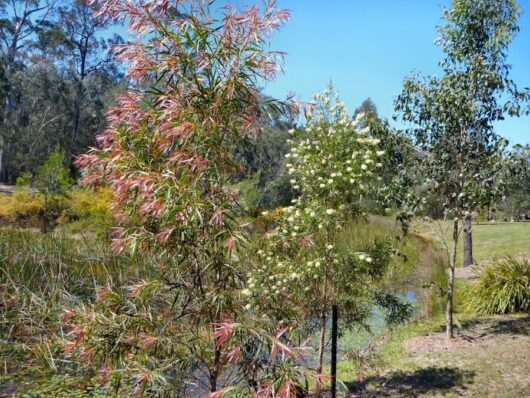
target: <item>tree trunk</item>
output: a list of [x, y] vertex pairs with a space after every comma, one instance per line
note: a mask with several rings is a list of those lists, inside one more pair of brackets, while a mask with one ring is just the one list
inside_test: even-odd
[[220, 371], [221, 350], [220, 352], [220, 350], [216, 348], [214, 354], [214, 359], [213, 368], [210, 372], [210, 389], [212, 393], [217, 391], [217, 384]]
[[464, 232], [463, 241], [464, 241], [463, 254], [464, 267], [466, 267], [474, 264], [473, 255], [472, 231], [472, 215], [466, 215], [464, 219], [463, 232]]
[[331, 357], [331, 398], [336, 398], [337, 382], [337, 351], [338, 329], [338, 309], [337, 305], [332, 305], [332, 332], [331, 339], [332, 337]]
[[448, 285], [447, 294], [446, 319], [446, 335], [449, 339], [453, 338], [453, 296], [455, 273], [456, 258], [457, 250], [459, 221], [456, 217], [454, 221], [453, 232], [453, 239], [451, 252], [449, 260], [450, 264]]
[[[317, 373], [322, 375], [323, 369], [323, 360], [325, 348], [325, 341], [326, 323], [327, 319], [326, 314], [326, 305], [322, 309], [321, 316], [320, 339], [319, 343], [318, 364]], [[319, 398], [321, 394], [321, 384], [317, 383], [315, 391], [315, 398]]]

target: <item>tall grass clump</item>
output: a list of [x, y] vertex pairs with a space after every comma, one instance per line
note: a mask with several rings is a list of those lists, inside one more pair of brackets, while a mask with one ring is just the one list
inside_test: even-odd
[[411, 233], [404, 235], [402, 229], [392, 217], [370, 216], [369, 222], [363, 221], [348, 224], [341, 232], [337, 244], [337, 248], [344, 253], [362, 251], [368, 246], [376, 242], [391, 242], [394, 248], [393, 259], [384, 281], [387, 290], [414, 297], [416, 310], [415, 316], [424, 319], [436, 318], [444, 313], [447, 278], [447, 257], [434, 241], [426, 238], [422, 235]]
[[396, 254], [400, 254], [395, 259], [400, 266], [412, 267], [413, 264], [408, 261], [408, 259], [414, 257], [414, 247], [410, 245], [407, 238], [403, 236], [402, 230], [393, 218], [387, 217], [375, 216], [371, 216], [366, 219], [347, 223], [343, 229], [339, 233], [337, 244], [337, 248], [342, 254], [346, 254], [364, 250], [368, 247], [372, 247], [375, 242], [391, 242]]
[[42, 375], [46, 371], [56, 371], [63, 365], [61, 340], [68, 331], [63, 329], [62, 318], [64, 310], [74, 304], [81, 305], [95, 300], [102, 286], [121, 286], [146, 277], [150, 269], [146, 261], [123, 254], [117, 255], [111, 248], [109, 242], [91, 235], [73, 237], [64, 233], [43, 234], [33, 230], [21, 230], [10, 228], [0, 228], [0, 358], [2, 368], [13, 374], [20, 374], [34, 371]]
[[465, 296], [466, 301], [466, 305], [469, 309], [478, 314], [503, 314], [521, 312], [530, 312], [530, 261], [527, 259], [518, 259], [510, 257], [506, 259], [497, 260], [491, 264], [486, 266], [478, 275], [478, 281], [470, 286]]
[[448, 264], [448, 259], [446, 255], [432, 240], [428, 239], [421, 235], [411, 234], [410, 238], [415, 249], [416, 257], [414, 258], [415, 266], [409, 276], [409, 285], [416, 295], [418, 311], [418, 317], [425, 319], [430, 319], [439, 317], [444, 313], [446, 296], [446, 289], [448, 278], [447, 270]]

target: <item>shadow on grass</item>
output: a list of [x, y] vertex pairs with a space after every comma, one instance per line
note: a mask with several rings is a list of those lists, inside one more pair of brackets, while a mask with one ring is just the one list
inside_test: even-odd
[[488, 333], [499, 334], [504, 334], [515, 335], [530, 336], [530, 316], [525, 316], [527, 317], [515, 318], [517, 319], [500, 320], [493, 323], [488, 329]]
[[[462, 331], [469, 331], [477, 333], [481, 336], [490, 335], [507, 335], [518, 336], [516, 335], [526, 336], [530, 336], [530, 316], [525, 316], [521, 317], [517, 317], [505, 319], [483, 318], [479, 318], [461, 321]], [[445, 326], [441, 326], [438, 332], [445, 332]], [[454, 330], [458, 332], [458, 328]]]
[[372, 376], [367, 378], [361, 382], [355, 382], [348, 385], [351, 391], [361, 397], [415, 397], [419, 394], [432, 394], [441, 393], [456, 389], [460, 392], [466, 389], [466, 385], [473, 383], [475, 373], [471, 371], [466, 371], [456, 368], [445, 367], [441, 368], [434, 367], [430, 367], [411, 372], [396, 371], [382, 376]]

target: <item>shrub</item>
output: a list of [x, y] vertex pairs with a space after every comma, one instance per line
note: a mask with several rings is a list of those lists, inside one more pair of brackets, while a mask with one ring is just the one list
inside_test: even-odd
[[24, 224], [32, 220], [37, 220], [42, 213], [44, 208], [44, 200], [42, 196], [31, 191], [25, 188], [19, 188], [11, 195], [0, 195], [0, 217], [7, 219], [10, 222], [20, 222]]
[[[52, 217], [48, 222], [52, 225], [59, 224], [70, 233], [85, 232], [93, 232], [100, 236], [105, 236], [113, 224], [113, 217], [110, 207], [112, 195], [108, 189], [99, 189], [94, 191], [74, 188], [73, 190], [65, 191], [64, 195], [56, 197], [53, 202], [48, 202], [48, 212]], [[0, 217], [9, 223], [21, 227], [38, 227], [42, 222], [42, 216], [45, 211], [45, 199], [43, 194], [35, 192], [27, 188], [20, 187], [11, 195], [0, 195]]]
[[112, 194], [109, 189], [102, 188], [97, 190], [79, 189], [74, 189], [67, 193], [68, 199], [68, 205], [63, 211], [57, 220], [61, 230], [70, 233], [93, 233], [101, 237], [103, 237], [107, 235], [114, 223], [114, 219], [110, 207], [110, 203], [112, 198]]
[[3, 197], [0, 201], [0, 216], [7, 218], [9, 222], [14, 222], [23, 226], [39, 224], [44, 233], [49, 227], [53, 227], [64, 211], [68, 206], [68, 199], [66, 194], [71, 182], [69, 169], [65, 165], [65, 153], [58, 147], [38, 169], [34, 176], [26, 172], [17, 179], [18, 188], [10, 198]]
[[502, 314], [518, 312], [530, 312], [530, 260], [520, 260], [513, 258], [508, 258], [503, 260], [499, 260], [487, 266], [481, 271], [477, 282], [470, 287], [466, 295], [466, 303], [468, 308], [478, 314]]
[[31, 182], [31, 184], [44, 198], [43, 210], [41, 216], [41, 228], [42, 232], [47, 232], [50, 228], [55, 226], [57, 220], [61, 215], [65, 207], [66, 194], [72, 182], [69, 169], [65, 165], [65, 152], [58, 146], [50, 155], [46, 161], [38, 168], [36, 173]]
[[63, 211], [57, 222], [64, 227], [61, 227], [71, 233], [92, 232], [99, 236], [106, 236], [108, 232], [115, 222], [110, 207], [110, 203], [112, 199], [112, 193], [107, 189], [102, 188], [97, 190], [77, 189], [68, 192], [69, 204], [68, 208]]
[[111, 215], [110, 204], [112, 197], [110, 190], [102, 188], [94, 191], [86, 190], [75, 190], [69, 193], [71, 201], [71, 210], [73, 215], [78, 218], [88, 218], [97, 216], [108, 217]]

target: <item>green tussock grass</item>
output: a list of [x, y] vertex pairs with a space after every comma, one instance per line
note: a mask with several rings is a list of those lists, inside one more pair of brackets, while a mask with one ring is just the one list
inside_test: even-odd
[[479, 314], [501, 314], [519, 312], [530, 312], [530, 261], [525, 259], [519, 260], [512, 258], [508, 258], [503, 260], [499, 260], [487, 265], [478, 275], [478, 280], [469, 287], [465, 295], [466, 306], [472, 311]]

